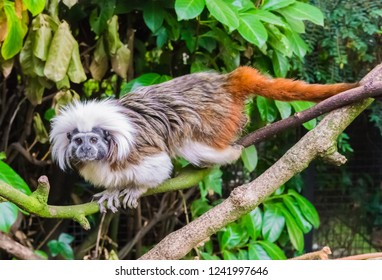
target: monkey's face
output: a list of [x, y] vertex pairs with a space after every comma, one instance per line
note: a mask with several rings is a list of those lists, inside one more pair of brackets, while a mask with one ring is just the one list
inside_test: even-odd
[[69, 140], [68, 151], [68, 155], [71, 161], [78, 163], [81, 162], [86, 162], [106, 159], [109, 149], [109, 143], [110, 137], [108, 132], [99, 128], [94, 128], [89, 132], [80, 132], [76, 129], [66, 134]]

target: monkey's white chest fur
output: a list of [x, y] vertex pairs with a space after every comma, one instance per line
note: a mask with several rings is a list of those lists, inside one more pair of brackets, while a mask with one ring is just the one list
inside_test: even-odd
[[142, 159], [139, 164], [132, 164], [123, 169], [113, 170], [107, 162], [101, 161], [93, 161], [85, 164], [79, 171], [84, 178], [95, 186], [100, 187], [106, 187], [105, 191], [94, 196], [99, 198], [99, 202], [101, 213], [106, 211], [103, 205], [103, 201], [107, 201], [107, 208], [115, 213], [120, 205], [119, 199], [123, 196], [123, 205], [132, 208], [136, 208], [138, 198], [149, 189], [157, 186], [170, 177], [172, 170], [172, 165], [171, 160], [167, 153], [163, 152]]
[[79, 171], [83, 177], [97, 187], [102, 187], [112, 189], [138, 188], [142, 189], [144, 193], [147, 189], [155, 187], [170, 177], [172, 169], [172, 165], [170, 157], [164, 152], [144, 158], [139, 164], [134, 165], [132, 164], [123, 169], [116, 170], [112, 170], [110, 166], [107, 162], [99, 161], [93, 161], [85, 164]]

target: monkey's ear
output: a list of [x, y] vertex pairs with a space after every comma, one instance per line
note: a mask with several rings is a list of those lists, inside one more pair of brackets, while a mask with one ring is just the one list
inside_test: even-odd
[[104, 138], [109, 142], [111, 142], [112, 138], [112, 137], [109, 131], [105, 130], [104, 131]]

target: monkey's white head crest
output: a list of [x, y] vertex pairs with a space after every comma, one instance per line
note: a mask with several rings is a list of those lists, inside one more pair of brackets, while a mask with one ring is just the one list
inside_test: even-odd
[[69, 143], [68, 134], [76, 130], [80, 132], [89, 132], [96, 127], [108, 131], [115, 144], [116, 149], [113, 158], [120, 160], [124, 159], [129, 153], [134, 142], [134, 138], [135, 130], [131, 122], [128, 117], [124, 112], [125, 108], [116, 101], [112, 100], [104, 100], [100, 101], [88, 101], [84, 102], [76, 101], [62, 109], [59, 115], [54, 118], [52, 122], [52, 129], [50, 133], [50, 139], [52, 146], [52, 158], [59, 163], [60, 168], [64, 170], [71, 166], [68, 148]]

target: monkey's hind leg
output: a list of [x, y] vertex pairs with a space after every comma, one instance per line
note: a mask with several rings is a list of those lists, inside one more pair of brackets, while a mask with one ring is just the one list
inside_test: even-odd
[[138, 205], [138, 200], [141, 195], [148, 190], [146, 188], [130, 187], [121, 191], [119, 197], [124, 197], [123, 200], [122, 204], [125, 209], [128, 207], [131, 208], [136, 208]]
[[214, 164], [222, 165], [236, 161], [240, 157], [243, 147], [243, 146], [235, 144], [228, 146], [222, 149], [216, 148], [200, 142], [187, 142], [181, 147], [177, 150], [178, 154], [183, 157], [187, 160], [194, 165], [203, 167], [204, 166], [210, 166]]
[[118, 212], [117, 211], [120, 206], [119, 196], [120, 198], [120, 191], [116, 189], [108, 189], [104, 191], [99, 193], [98, 193], [93, 196], [95, 198], [99, 198], [97, 203], [99, 204], [101, 214], [102, 213], [106, 213], [106, 209], [103, 202], [107, 201], [107, 209], [109, 209], [114, 213]]

